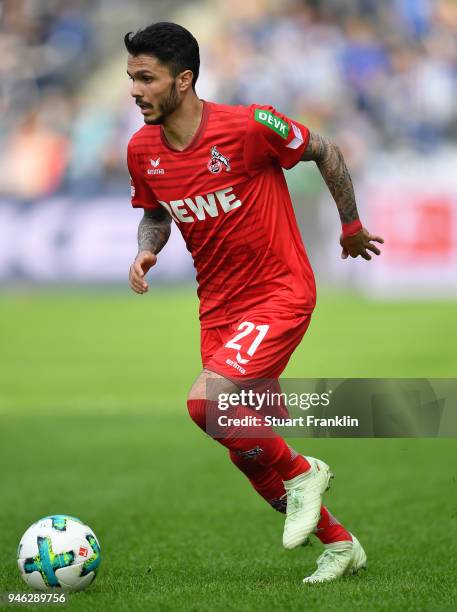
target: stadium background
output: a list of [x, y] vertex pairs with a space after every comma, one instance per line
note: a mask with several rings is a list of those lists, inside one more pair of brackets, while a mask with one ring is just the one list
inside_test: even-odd
[[457, 262], [457, 104], [457, 4], [452, 0], [371, 0], [233, 1], [7, 0], [0, 3], [0, 315], [1, 523], [1, 591], [22, 589], [14, 564], [15, 547], [26, 526], [43, 515], [65, 512], [84, 518], [100, 537], [105, 556], [100, 577], [90, 591], [72, 598], [71, 609], [108, 605], [116, 609], [300, 609], [305, 602], [309, 609], [451, 609], [456, 587], [445, 559], [455, 553], [455, 541], [448, 541], [456, 520], [454, 440], [298, 440], [296, 447], [334, 463], [337, 476], [329, 504], [366, 543], [373, 568], [367, 578], [302, 593], [299, 579], [311, 569], [320, 548], [289, 556], [280, 550], [281, 518], [268, 512], [216, 447], [207, 442], [187, 419], [183, 398], [199, 367], [197, 308], [191, 262], [176, 230], [151, 278], [151, 293], [141, 298], [130, 293], [125, 278], [136, 249], [137, 212], [130, 209], [125, 153], [129, 136], [141, 126], [141, 116], [130, 98], [122, 35], [157, 20], [174, 20], [190, 28], [201, 44], [202, 67], [197, 89], [200, 97], [228, 103], [269, 103], [336, 141], [343, 150], [353, 177], [362, 217], [367, 226], [387, 239], [382, 257], [371, 262], [339, 260], [337, 212], [314, 165], [304, 163], [287, 174], [297, 215], [318, 284], [318, 304], [311, 329], [285, 373], [292, 377], [455, 377]]

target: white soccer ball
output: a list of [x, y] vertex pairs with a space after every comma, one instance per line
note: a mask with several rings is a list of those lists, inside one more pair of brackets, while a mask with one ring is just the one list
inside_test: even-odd
[[69, 591], [77, 591], [86, 588], [95, 579], [101, 559], [99, 543], [93, 531], [78, 519], [67, 515], [54, 515], [42, 519], [31, 525], [24, 534], [19, 544], [18, 551], [18, 565], [22, 578], [32, 588], [41, 590], [62, 589]]

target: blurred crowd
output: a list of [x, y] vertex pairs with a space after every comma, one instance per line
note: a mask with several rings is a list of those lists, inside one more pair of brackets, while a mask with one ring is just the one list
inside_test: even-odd
[[196, 91], [201, 97], [231, 104], [268, 103], [336, 140], [342, 146], [355, 172], [376, 152], [406, 148], [424, 155], [455, 142], [457, 134], [457, 0], [318, 0], [211, 0], [171, 2], [104, 0], [3, 0], [0, 4], [0, 196], [28, 201], [63, 192], [82, 197], [126, 190], [125, 150], [130, 135], [142, 125], [141, 117], [129, 97], [122, 34], [165, 17], [189, 27], [201, 44], [202, 70]]

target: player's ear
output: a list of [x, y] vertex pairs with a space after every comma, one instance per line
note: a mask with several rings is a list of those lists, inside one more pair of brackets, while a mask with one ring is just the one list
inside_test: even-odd
[[193, 72], [190, 70], [186, 70], [178, 75], [177, 80], [177, 87], [179, 91], [183, 93], [192, 87]]

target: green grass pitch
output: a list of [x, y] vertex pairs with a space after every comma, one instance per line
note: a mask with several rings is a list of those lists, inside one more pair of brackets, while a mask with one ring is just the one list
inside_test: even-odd
[[[185, 394], [200, 369], [196, 301], [190, 290], [152, 291], [145, 297], [132, 295], [125, 293], [13, 293], [0, 296], [0, 425], [1, 498], [0, 511], [0, 591], [26, 591], [15, 565], [16, 546], [27, 526], [42, 516], [61, 512], [80, 517], [94, 529], [100, 540], [103, 558], [98, 578], [87, 591], [71, 595], [68, 610], [271, 611], [328, 610], [443, 611], [456, 609], [457, 594], [455, 569], [457, 524], [456, 441], [451, 439], [423, 440], [296, 440], [295, 448], [328, 461], [337, 475], [325, 503], [358, 536], [369, 554], [369, 571], [337, 583], [307, 587], [300, 582], [312, 569], [322, 546], [317, 542], [300, 550], [286, 551], [281, 548], [282, 516], [269, 509], [228, 461], [225, 450], [203, 435], [187, 417]], [[289, 377], [455, 377], [456, 302], [374, 303], [350, 295], [326, 294], [320, 297], [310, 330], [285, 372]]]

